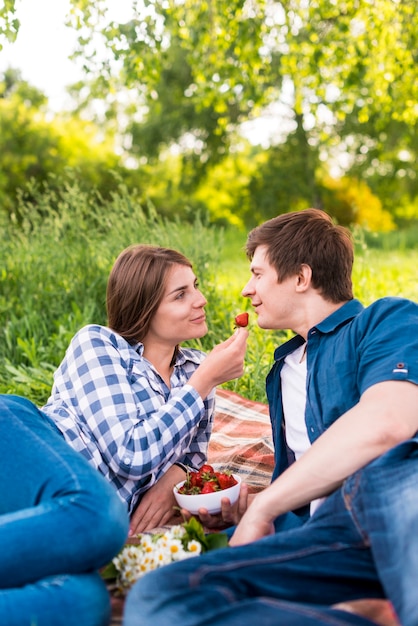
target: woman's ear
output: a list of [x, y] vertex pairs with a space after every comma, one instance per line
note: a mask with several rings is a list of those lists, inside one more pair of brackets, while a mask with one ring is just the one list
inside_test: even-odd
[[311, 285], [312, 277], [312, 270], [310, 266], [306, 264], [302, 264], [297, 275], [297, 283], [296, 287], [297, 291], [302, 292], [306, 291]]

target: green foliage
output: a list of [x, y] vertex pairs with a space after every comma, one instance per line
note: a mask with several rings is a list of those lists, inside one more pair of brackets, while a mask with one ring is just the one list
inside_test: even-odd
[[351, 226], [358, 225], [371, 231], [383, 233], [394, 229], [395, 225], [391, 216], [388, 212], [383, 210], [382, 205], [378, 197], [373, 194], [368, 186], [365, 182], [345, 177], [341, 179], [333, 179], [328, 177], [323, 180], [323, 185], [320, 192], [321, 202], [321, 207], [330, 214], [341, 224], [345, 226]]
[[406, 254], [411, 250], [418, 250], [418, 215], [416, 220], [409, 223], [408, 228], [403, 229], [377, 235], [376, 233], [372, 233], [369, 231], [363, 231], [364, 239], [365, 243], [368, 248], [378, 249], [388, 252], [397, 250], [402, 254]]
[[212, 168], [191, 198], [191, 202], [198, 201], [206, 208], [212, 221], [219, 224], [232, 225], [240, 229], [251, 228], [265, 220], [286, 212], [316, 206], [322, 208], [341, 224], [347, 226], [359, 225], [373, 232], [386, 232], [395, 229], [395, 223], [390, 213], [384, 210], [379, 197], [375, 195], [365, 181], [348, 177], [336, 179], [329, 176], [321, 176], [319, 172], [312, 177], [306, 173], [309, 158], [314, 158], [312, 151], [307, 151], [304, 158], [299, 148], [296, 133], [285, 143], [265, 151], [251, 150], [247, 147], [226, 157], [222, 163]]
[[[215, 131], [222, 134], [222, 127], [277, 99], [282, 79], [291, 80], [295, 91], [294, 109], [297, 114], [308, 113], [316, 115], [322, 104], [333, 107], [341, 119], [357, 106], [359, 118], [367, 120], [373, 112], [413, 124], [417, 116], [416, 31], [413, 20], [415, 7], [413, 0], [406, 0], [402, 3], [383, 0], [377, 3], [346, 0], [344, 4], [318, 0], [307, 3], [276, 3], [265, 0], [250, 4], [237, 0], [219, 0], [197, 3], [187, 0], [181, 2], [157, 0], [144, 5], [132, 1], [132, 19], [123, 25], [107, 20], [105, 3], [73, 0], [74, 11], [68, 23], [81, 30], [79, 53], [84, 59], [89, 73], [99, 72], [103, 78], [109, 79], [109, 55], [100, 59], [96, 50], [88, 49], [89, 33], [103, 42], [106, 49], [119, 63], [122, 83], [130, 88], [140, 85], [146, 102], [165, 98], [166, 82], [161, 78], [176, 66], [179, 54], [186, 76], [175, 84], [183, 87], [178, 94], [182, 102], [190, 101], [195, 110], [211, 109], [219, 115]], [[174, 93], [176, 103], [181, 104]]]
[[[150, 243], [177, 248], [192, 260], [203, 291], [208, 300], [207, 313], [209, 331], [206, 337], [189, 343], [208, 351], [217, 343], [227, 338], [234, 331], [234, 316], [247, 309], [250, 314], [250, 334], [244, 375], [241, 379], [227, 383], [225, 387], [255, 400], [266, 401], [264, 381], [272, 362], [274, 348], [292, 334], [287, 332], [264, 331], [259, 328], [247, 300], [240, 294], [250, 275], [244, 252], [246, 232], [235, 228], [223, 229], [206, 224], [197, 214], [193, 221], [168, 220], [141, 206], [136, 196], [129, 193], [122, 183], [105, 202], [94, 189], [87, 191], [80, 188], [76, 181], [58, 181], [51, 187], [32, 188], [35, 203], [20, 200], [21, 226], [0, 218], [0, 392], [22, 394], [40, 405], [46, 401], [52, 384], [53, 372], [63, 357], [67, 346], [74, 333], [86, 323], [106, 323], [105, 296], [107, 277], [117, 254], [128, 245], [139, 242]], [[357, 254], [354, 275], [355, 295], [367, 304], [378, 297], [386, 295], [401, 295], [418, 300], [418, 288], [416, 277], [418, 232], [416, 228], [404, 234], [394, 232], [383, 236], [356, 228], [355, 235]]]
[[242, 230], [248, 222], [248, 216], [252, 225], [260, 214], [252, 200], [250, 193], [250, 185], [253, 177], [256, 173], [261, 161], [260, 156], [253, 151], [246, 145], [241, 151], [237, 151], [230, 154], [220, 163], [209, 169], [204, 179], [200, 180], [199, 184], [192, 196], [192, 200], [198, 203], [206, 209], [211, 221], [218, 224], [229, 225]]
[[16, 38], [20, 24], [18, 19], [15, 16], [15, 0], [3, 0], [2, 5], [4, 6], [0, 6], [0, 52], [3, 47], [2, 41], [6, 40], [12, 43]]
[[[77, 169], [87, 186], [97, 185], [105, 198], [113, 185], [111, 170], [116, 170], [130, 188], [141, 186], [141, 203], [151, 202], [162, 215], [190, 216], [195, 211], [207, 212], [216, 223], [250, 226], [285, 210], [324, 205], [333, 213], [332, 199], [338, 203], [336, 215], [341, 223], [390, 222], [387, 212], [398, 226], [418, 217], [417, 135], [418, 93], [417, 35], [414, 0], [381, 0], [374, 2], [313, 0], [306, 2], [215, 0], [200, 2], [169, 0], [131, 1], [131, 18], [120, 24], [108, 17], [109, 0], [71, 0], [68, 24], [79, 31], [79, 47], [74, 56], [81, 56], [87, 77], [72, 89], [78, 96], [78, 111], [101, 122], [89, 128], [80, 119], [50, 122], [31, 110], [43, 104], [23, 81], [18, 90], [0, 86], [0, 99], [6, 100], [0, 114], [0, 203], [11, 211], [17, 189], [33, 176], [39, 183], [48, 173], [61, 174], [67, 166]], [[279, 109], [282, 126], [272, 138], [269, 152], [242, 150], [242, 123]], [[20, 24], [14, 19], [15, 0], [6, 0], [0, 11], [0, 37], [13, 39]], [[354, 192], [342, 181], [335, 186], [321, 184], [335, 161], [351, 180], [360, 181]], [[112, 136], [115, 132], [126, 153], [139, 167], [126, 172], [113, 153]], [[113, 131], [108, 141], [96, 141], [97, 128]], [[377, 214], [358, 217], [366, 205], [375, 207]], [[366, 203], [364, 181], [372, 192]], [[100, 115], [91, 112], [100, 100]], [[72, 134], [66, 142], [63, 133]]]
[[283, 56], [282, 65], [294, 81], [301, 111], [309, 93], [309, 109], [316, 112], [322, 103], [333, 109], [338, 118], [342, 119], [355, 108], [360, 122], [365, 122], [373, 115], [378, 115], [380, 120], [391, 119], [403, 120], [413, 126], [417, 117], [416, 103], [418, 93], [416, 60], [417, 32], [413, 20], [415, 9], [413, 0], [407, 0], [401, 3], [384, 0], [377, 2], [359, 2], [355, 0], [347, 0], [343, 3], [332, 3], [322, 0], [312, 0], [308, 3], [292, 3], [286, 15], [286, 24], [289, 30], [289, 52]]
[[318, 196], [315, 179], [317, 153], [306, 145], [306, 136], [300, 125], [297, 130], [289, 136], [287, 142], [276, 146], [258, 155], [258, 166], [249, 184], [249, 209], [245, 215], [246, 227], [252, 227], [264, 220], [289, 211], [302, 209], [318, 205]]
[[[73, 0], [74, 12], [68, 23], [81, 31], [77, 54], [83, 57], [88, 74], [91, 97], [105, 101], [109, 117], [117, 117], [119, 105], [113, 94], [120, 90], [138, 93], [136, 105], [131, 98], [125, 112], [129, 120], [124, 130], [131, 138], [131, 152], [139, 159], [154, 160], [175, 144], [182, 160], [178, 183], [191, 207], [202, 206], [219, 222], [254, 224], [284, 210], [320, 205], [322, 199], [318, 187], [320, 160], [327, 163], [346, 152], [345, 168], [349, 176], [367, 182], [382, 204], [382, 213], [389, 212], [399, 224], [416, 215], [417, 182], [415, 129], [417, 116], [417, 32], [414, 23], [414, 1], [382, 0], [378, 3], [347, 0], [343, 4], [321, 0], [304, 3], [278, 3], [267, 0], [245, 4], [241, 0], [202, 2], [162, 0], [144, 4], [132, 3], [132, 19], [120, 25], [106, 17], [106, 1], [96, 5], [86, 0], [82, 3]], [[222, 167], [229, 168], [231, 149], [237, 150], [241, 123], [256, 118], [272, 105], [280, 105], [285, 122], [266, 159], [261, 155], [261, 171], [255, 173], [249, 184], [222, 191], [219, 207], [214, 207], [213, 192], [222, 176]], [[353, 219], [353, 204], [340, 202], [338, 217], [342, 223], [362, 223], [371, 219]], [[88, 46], [91, 36], [104, 45], [102, 56]], [[236, 211], [233, 200], [243, 200]]]
[[216, 549], [228, 547], [228, 536], [224, 533], [205, 533], [205, 532], [200, 522], [196, 518], [192, 517], [189, 520], [184, 522], [183, 525], [186, 531], [186, 536], [181, 540], [185, 548], [188, 542], [192, 540], [199, 542], [202, 547], [202, 553]]
[[404, 226], [410, 220], [418, 218], [418, 186], [417, 165], [418, 143], [418, 126], [390, 119], [383, 123], [377, 115], [371, 115], [367, 122], [359, 122], [357, 111], [356, 108], [346, 119], [340, 130], [341, 139], [335, 148], [342, 154], [345, 150], [350, 159], [350, 166], [347, 171], [350, 177], [365, 181], [372, 191], [380, 200], [384, 209], [390, 213], [398, 225]]
[[1, 81], [0, 82], [0, 99], [13, 98], [18, 102], [34, 108], [38, 110], [45, 110], [45, 106], [47, 102], [47, 97], [37, 88], [31, 85], [26, 81], [22, 79], [21, 72], [12, 68], [10, 68], [5, 70]]
[[73, 116], [59, 116], [49, 119], [45, 110], [46, 98], [41, 92], [20, 79], [19, 73], [13, 70], [7, 70], [0, 84], [0, 207], [17, 220], [21, 219], [17, 206], [17, 194], [25, 188], [26, 199], [34, 202], [35, 197], [31, 195], [31, 185], [27, 185], [28, 181], [34, 180], [38, 185], [48, 179], [51, 187], [53, 180], [71, 170], [75, 171], [80, 185], [88, 189], [97, 187], [103, 196], [108, 196], [115, 183], [115, 176], [128, 178], [128, 173], [122, 165], [120, 157], [115, 154], [113, 137], [93, 124]]

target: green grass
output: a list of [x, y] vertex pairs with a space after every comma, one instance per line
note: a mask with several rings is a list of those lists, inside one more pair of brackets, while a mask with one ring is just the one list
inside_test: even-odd
[[[122, 188], [116, 191], [111, 201], [105, 204], [93, 193], [81, 192], [74, 184], [61, 187], [60, 192], [43, 190], [36, 199], [38, 204], [20, 206], [23, 222], [18, 225], [4, 221], [0, 228], [0, 392], [24, 395], [38, 404], [45, 402], [51, 388], [53, 373], [59, 363], [72, 336], [83, 325], [90, 322], [105, 323], [105, 291], [108, 274], [115, 258], [121, 250], [132, 243], [145, 242], [178, 248], [192, 260], [203, 291], [208, 299], [207, 312], [209, 331], [206, 337], [190, 344], [209, 350], [232, 333], [236, 313], [251, 308], [240, 292], [249, 278], [249, 264], [243, 251], [247, 234], [234, 229], [226, 230], [208, 226], [197, 216], [193, 223], [168, 222], [141, 208], [133, 197]], [[413, 238], [411, 248], [404, 244], [390, 250], [385, 240], [378, 248], [378, 239], [374, 237], [372, 246], [357, 232], [357, 256], [354, 271], [355, 295], [366, 304], [381, 296], [400, 295], [418, 301], [416, 274], [418, 255]], [[226, 387], [254, 400], [265, 401], [264, 379], [271, 364], [274, 347], [290, 335], [284, 332], [261, 331], [252, 315], [245, 373], [241, 379], [227, 383]]]

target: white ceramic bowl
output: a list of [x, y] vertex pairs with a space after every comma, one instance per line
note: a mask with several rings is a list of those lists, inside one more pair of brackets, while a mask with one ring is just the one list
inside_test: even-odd
[[178, 489], [183, 485], [185, 481], [177, 483], [173, 489], [174, 495], [179, 506], [187, 510], [193, 514], [197, 514], [199, 509], [204, 508], [211, 514], [219, 513], [221, 510], [221, 499], [227, 497], [230, 501], [231, 505], [235, 503], [239, 496], [241, 481], [240, 476], [233, 474], [238, 483], [226, 489], [206, 494], [197, 494], [187, 495], [178, 492]]

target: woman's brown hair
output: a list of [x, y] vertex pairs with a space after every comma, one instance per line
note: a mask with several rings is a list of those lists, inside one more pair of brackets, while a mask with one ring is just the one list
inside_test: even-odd
[[108, 281], [106, 298], [108, 325], [132, 344], [143, 340], [148, 332], [151, 321], [164, 295], [168, 271], [176, 264], [192, 267], [191, 262], [180, 252], [167, 248], [143, 244], [138, 244], [129, 247], [120, 253], [113, 266]]
[[277, 270], [278, 283], [299, 272], [302, 265], [307, 264], [312, 270], [312, 284], [326, 300], [337, 303], [353, 299], [352, 284], [352, 269], [354, 258], [353, 244], [350, 232], [345, 228], [334, 224], [330, 216], [322, 210], [312, 208], [283, 214], [269, 220], [252, 230], [247, 237], [246, 252], [249, 259], [253, 258], [256, 247], [266, 246], [268, 262]]

